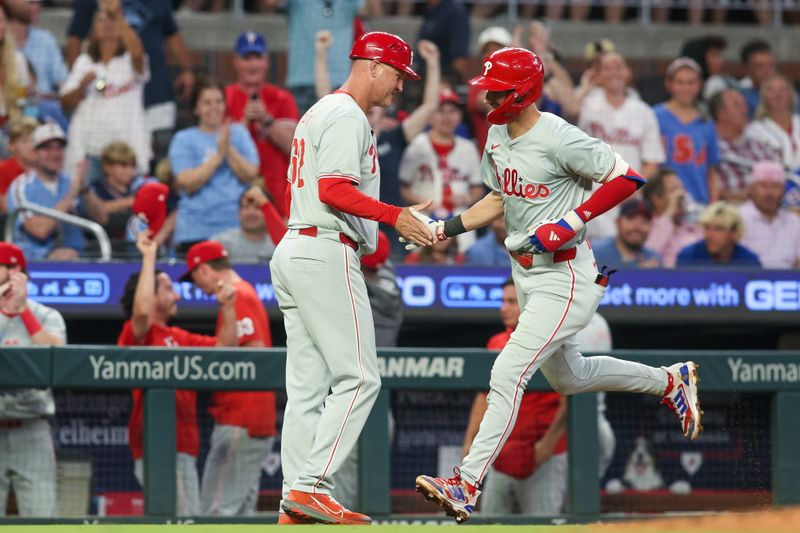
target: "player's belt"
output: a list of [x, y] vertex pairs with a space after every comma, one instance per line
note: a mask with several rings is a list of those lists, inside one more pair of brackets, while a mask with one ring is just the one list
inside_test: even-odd
[[[344, 233], [339, 231], [339, 240], [344, 244], [350, 247], [357, 252], [358, 250], [358, 244], [351, 238]], [[315, 225], [310, 227], [302, 228], [297, 231], [301, 235], [312, 237], [317, 237], [318, 233], [318, 229]]]
[[[512, 258], [522, 267], [527, 269], [532, 268], [536, 254], [525, 252], [509, 252]], [[577, 252], [576, 246], [571, 248], [562, 250], [558, 250], [552, 254], [553, 256], [552, 262], [555, 264], [575, 259]]]

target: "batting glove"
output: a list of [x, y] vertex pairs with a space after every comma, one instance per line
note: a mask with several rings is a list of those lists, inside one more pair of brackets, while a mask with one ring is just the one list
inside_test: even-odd
[[578, 232], [583, 228], [585, 224], [576, 211], [570, 211], [558, 220], [550, 219], [541, 222], [529, 229], [530, 241], [536, 254], [549, 253], [553, 253], [575, 237]]
[[[410, 208], [410, 213], [427, 227], [435, 241], [440, 241], [448, 239], [444, 234], [444, 221], [440, 221], [434, 220], [427, 216], [415, 210], [414, 208]], [[405, 243], [405, 249], [411, 251], [420, 247], [413, 243], [409, 242], [404, 238], [400, 236], [399, 241]]]

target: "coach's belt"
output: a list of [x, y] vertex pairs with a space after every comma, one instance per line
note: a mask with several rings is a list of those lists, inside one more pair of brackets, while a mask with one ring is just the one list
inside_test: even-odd
[[[351, 238], [344, 233], [339, 231], [339, 238], [340, 242], [350, 247], [357, 252], [358, 250], [358, 244]], [[301, 235], [312, 237], [317, 237], [318, 233], [318, 228], [314, 226], [302, 228], [297, 231]]]
[[[534, 263], [534, 258], [539, 254], [535, 254], [528, 252], [509, 252], [512, 258], [522, 267], [526, 269], [531, 269]], [[563, 250], [558, 250], [552, 254], [553, 258], [552, 261], [554, 264], [571, 260], [575, 258], [577, 254], [577, 248], [575, 247]]]

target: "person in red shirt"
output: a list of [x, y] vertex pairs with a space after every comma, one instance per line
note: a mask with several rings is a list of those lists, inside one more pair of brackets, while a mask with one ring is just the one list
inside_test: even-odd
[[[250, 516], [255, 514], [261, 475], [261, 467], [272, 451], [276, 433], [276, 401], [274, 392], [213, 392], [209, 411], [215, 422], [201, 483], [201, 504], [204, 515], [239, 516]], [[223, 245], [214, 241], [203, 241], [192, 246], [187, 253], [187, 271], [180, 279], [184, 281], [191, 279], [198, 288], [210, 296], [219, 283], [231, 284], [237, 293], [235, 306], [237, 342], [238, 347], [262, 348], [271, 346], [270, 328], [266, 312], [253, 286], [242, 278], [233, 270]], [[218, 329], [222, 324], [222, 317], [219, 318]]]
[[[219, 346], [236, 346], [236, 319], [234, 305], [236, 292], [230, 283], [220, 283], [215, 290], [220, 306], [221, 327], [217, 329], [217, 337], [194, 334], [180, 328], [168, 325], [169, 320], [176, 316], [179, 297], [174, 290], [169, 275], [155, 268], [157, 245], [149, 236], [149, 231], [142, 231], [137, 238], [137, 247], [142, 255], [142, 269], [127, 280], [121, 302], [126, 318], [117, 342], [118, 346], [158, 346], [165, 347], [188, 346], [204, 347]], [[196, 516], [200, 514], [200, 505], [196, 461], [199, 450], [199, 440], [196, 416], [196, 392], [192, 390], [176, 390], [176, 422], [177, 456], [176, 460], [177, 514], [181, 516]], [[144, 395], [142, 389], [133, 389], [133, 405], [129, 423], [129, 443], [135, 463], [135, 476], [143, 487], [143, 436], [142, 423]]]
[[293, 94], [266, 82], [269, 65], [266, 40], [262, 34], [254, 32], [244, 32], [238, 36], [235, 46], [234, 68], [238, 80], [225, 88], [226, 112], [231, 119], [245, 124], [257, 146], [260, 162], [260, 171], [272, 200], [283, 216], [288, 216], [284, 204], [290, 150], [295, 128], [300, 116]]
[[[489, 515], [520, 513], [527, 515], [553, 516], [561, 512], [566, 490], [567, 447], [566, 430], [566, 398], [556, 393], [526, 392], [523, 397], [518, 418], [510, 436], [497, 458], [483, 486], [482, 513]], [[486, 349], [500, 351], [506, 345], [519, 320], [520, 310], [513, 281], [509, 279], [503, 283], [503, 296], [500, 314], [506, 330], [491, 337]], [[486, 392], [478, 392], [473, 403], [461, 455], [466, 456], [475, 437], [488, 404]]]
[[7, 209], [6, 198], [7, 191], [14, 179], [30, 170], [34, 164], [36, 156], [31, 137], [35, 129], [40, 125], [36, 119], [29, 117], [24, 117], [18, 120], [12, 120], [9, 124], [8, 132], [9, 138], [9, 148], [10, 157], [0, 163], [0, 212], [5, 213]]

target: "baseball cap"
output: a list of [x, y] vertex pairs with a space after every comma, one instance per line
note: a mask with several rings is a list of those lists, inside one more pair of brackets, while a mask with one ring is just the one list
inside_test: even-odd
[[151, 236], [156, 234], [162, 228], [167, 216], [167, 201], [169, 193], [169, 189], [167, 185], [159, 182], [152, 181], [144, 184], [137, 190], [132, 208], [132, 212], [136, 215], [144, 219], [148, 226]]
[[751, 183], [762, 182], [769, 182], [785, 184], [786, 180], [786, 171], [781, 164], [773, 161], [766, 160], [757, 162], [753, 165], [751, 175]]
[[187, 254], [187, 271], [179, 277], [179, 281], [190, 281], [192, 271], [201, 264], [218, 259], [227, 258], [229, 254], [223, 245], [218, 242], [209, 240], [197, 243], [190, 247]]
[[439, 105], [448, 104], [446, 103], [454, 104], [458, 106], [463, 105], [459, 96], [456, 92], [449, 88], [444, 88], [440, 91], [439, 98]]
[[489, 43], [496, 43], [505, 47], [511, 46], [513, 41], [511, 33], [506, 29], [500, 26], [492, 26], [483, 30], [479, 35], [477, 42], [478, 50], [482, 50], [485, 45]]
[[259, 55], [264, 55], [267, 51], [267, 43], [263, 34], [250, 31], [248, 32], [243, 32], [237, 37], [234, 48], [237, 55], [244, 57], [251, 53], [255, 53]]
[[371, 254], [363, 256], [361, 260], [362, 265], [367, 268], [373, 270], [377, 270], [386, 263], [389, 257], [391, 248], [389, 240], [387, 236], [383, 231], [379, 231], [376, 251]]
[[52, 140], [60, 140], [64, 144], [66, 144], [66, 137], [64, 132], [58, 124], [50, 122], [47, 122], [37, 127], [34, 131], [31, 137], [32, 145], [36, 148]]
[[19, 266], [24, 271], [26, 271], [26, 260], [24, 254], [20, 248], [13, 244], [5, 242], [0, 242], [0, 265], [9, 266]]
[[629, 200], [623, 203], [620, 208], [620, 217], [632, 218], [637, 216], [641, 216], [649, 220], [653, 218], [652, 212], [645, 202], [637, 199]]

